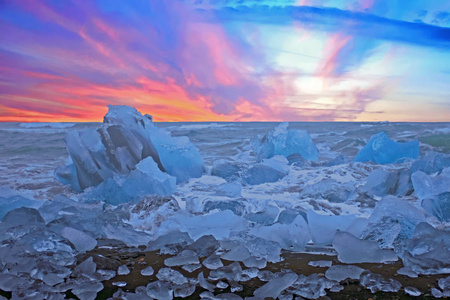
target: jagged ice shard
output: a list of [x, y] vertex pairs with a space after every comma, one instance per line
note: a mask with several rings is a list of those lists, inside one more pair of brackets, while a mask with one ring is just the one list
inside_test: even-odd
[[[191, 143], [187, 137], [172, 137], [169, 132], [164, 129], [159, 128], [153, 123], [150, 115], [143, 115], [134, 108], [126, 106], [110, 106], [102, 124], [99, 128], [87, 128], [80, 130], [69, 130], [66, 136], [66, 144], [70, 156], [68, 164], [57, 168], [56, 177], [64, 184], [70, 184], [74, 190], [82, 191], [90, 187], [94, 187], [108, 180], [114, 180], [118, 177], [121, 184], [137, 168], [149, 178], [155, 173], [158, 177], [156, 181], [160, 182], [162, 176], [157, 172], [147, 173], [154, 167], [152, 162], [143, 163], [144, 159], [152, 160], [160, 171], [176, 178], [177, 183], [185, 181], [192, 177], [201, 177], [205, 170], [203, 160], [197, 148]], [[154, 193], [159, 194], [167, 194], [173, 192], [173, 180], [167, 179], [168, 188], [158, 191], [156, 187]]]
[[381, 132], [372, 136], [369, 141], [359, 152], [356, 156], [353, 161], [356, 162], [366, 162], [371, 161], [380, 164], [389, 164], [394, 163], [402, 159], [409, 159], [407, 158], [416, 159], [419, 155], [419, 141], [412, 141], [404, 143], [401, 143], [390, 140], [384, 132]]
[[317, 160], [319, 156], [319, 151], [308, 132], [304, 130], [287, 129], [289, 122], [283, 122], [277, 126], [274, 130], [263, 135], [259, 135], [254, 139], [251, 142], [253, 149], [258, 161], [278, 155], [288, 156], [295, 153], [299, 153], [305, 159], [313, 161]]

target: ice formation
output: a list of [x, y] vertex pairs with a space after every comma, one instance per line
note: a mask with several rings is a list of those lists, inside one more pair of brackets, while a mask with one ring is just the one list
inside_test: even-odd
[[360, 150], [356, 156], [353, 161], [356, 162], [366, 162], [371, 161], [380, 164], [389, 164], [394, 163], [402, 159], [416, 159], [419, 155], [419, 141], [412, 141], [404, 143], [401, 143], [390, 140], [384, 132], [381, 132], [372, 136], [367, 144]]
[[421, 171], [414, 172], [411, 177], [416, 195], [421, 199], [441, 194], [441, 193], [450, 192], [450, 166], [442, 170], [440, 174], [435, 176], [429, 175]]
[[253, 150], [256, 156], [258, 161], [278, 155], [288, 156], [295, 153], [299, 153], [305, 159], [313, 161], [317, 160], [319, 156], [319, 151], [307, 131], [303, 130], [287, 129], [289, 124], [285, 122], [278, 125], [274, 130], [263, 135], [260, 135], [252, 141]]
[[349, 264], [354, 263], [384, 263], [398, 260], [397, 255], [391, 250], [384, 250], [379, 248], [376, 242], [365, 240], [361, 240], [349, 233], [341, 231], [338, 231], [335, 235], [333, 242], [333, 246], [338, 254], [339, 261]]
[[[152, 117], [148, 115], [143, 116], [135, 108], [124, 106], [113, 106], [111, 104], [100, 128], [86, 128], [79, 131], [75, 130], [69, 130], [66, 137], [66, 144], [70, 157], [70, 161], [68, 165], [60, 167], [56, 170], [56, 176], [63, 184], [71, 184], [72, 188], [79, 191], [96, 186], [119, 175], [129, 175], [141, 161], [147, 158], [143, 171], [147, 177], [153, 177], [154, 163], [160, 171], [154, 179], [161, 179], [161, 171], [175, 177], [177, 182], [183, 182], [192, 177], [200, 177], [204, 172], [205, 168], [201, 157], [196, 147], [191, 143], [187, 137], [172, 137], [167, 130], [158, 128], [152, 121]], [[119, 182], [127, 179], [121, 178]]]
[[246, 183], [253, 185], [261, 184], [268, 182], [273, 182], [277, 181], [286, 176], [289, 172], [288, 160], [284, 156], [278, 155], [267, 159], [266, 159], [250, 168], [243, 177]]

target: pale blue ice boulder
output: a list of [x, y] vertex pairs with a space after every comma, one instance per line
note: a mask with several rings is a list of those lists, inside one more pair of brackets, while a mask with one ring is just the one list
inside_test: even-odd
[[33, 208], [37, 209], [45, 203], [45, 201], [33, 200], [22, 197], [17, 195], [18, 196], [6, 197], [0, 197], [0, 221], [3, 217], [3, 216], [7, 214], [8, 212], [18, 208], [24, 207]]
[[435, 176], [427, 174], [421, 171], [414, 172], [411, 177], [414, 188], [415, 193], [420, 199], [424, 199], [433, 196], [438, 195], [445, 192], [450, 192], [450, 166], [442, 170], [440, 174]]
[[435, 152], [428, 152], [425, 156], [421, 157], [413, 163], [410, 169], [412, 174], [417, 171], [421, 171], [427, 174], [431, 174], [440, 171], [446, 167], [450, 167], [450, 154], [446, 154]]
[[381, 132], [372, 136], [369, 141], [359, 152], [356, 156], [353, 161], [356, 162], [367, 162], [371, 161], [380, 164], [389, 164], [394, 163], [403, 159], [416, 159], [419, 155], [419, 141], [412, 141], [404, 143], [401, 143], [390, 140], [384, 132]]
[[401, 169], [393, 171], [388, 171], [379, 169], [375, 169], [368, 175], [367, 181], [365, 185], [359, 188], [360, 191], [364, 192], [368, 195], [373, 197], [374, 196], [383, 197], [387, 195], [407, 195], [412, 193], [413, 189], [411, 178], [411, 174], [409, 169]]
[[159, 170], [175, 177], [178, 183], [186, 181], [190, 178], [202, 176], [205, 170], [203, 160], [197, 148], [191, 143], [187, 137], [172, 137], [168, 131], [157, 127], [152, 121], [152, 117], [148, 115], [143, 115], [134, 108], [126, 106], [110, 106], [102, 124], [98, 129], [89, 127], [81, 130], [69, 130], [66, 136], [66, 144], [70, 159], [67, 165], [58, 167], [55, 172], [58, 179], [64, 184], [70, 184], [72, 188], [80, 192], [90, 187], [94, 187], [114, 177], [122, 177], [130, 174], [140, 162], [149, 157], [155, 162]]
[[256, 185], [271, 182], [275, 182], [286, 176], [289, 172], [290, 168], [288, 164], [288, 160], [284, 156], [278, 155], [271, 158], [263, 160], [263, 161], [255, 165], [251, 168], [244, 174], [243, 178], [245, 182], [251, 185]]
[[429, 213], [434, 216], [439, 220], [445, 222], [450, 222], [450, 192], [446, 192], [427, 198], [422, 201], [422, 207]]
[[332, 243], [334, 238], [335, 233], [339, 230], [349, 232], [359, 237], [363, 231], [366, 227], [368, 222], [366, 218], [358, 218], [354, 215], [322, 215], [318, 214], [312, 210], [308, 210], [307, 217], [312, 239], [315, 245], [328, 245]]
[[281, 155], [287, 157], [292, 154], [299, 153], [305, 159], [313, 161], [317, 160], [319, 156], [319, 151], [308, 132], [304, 130], [287, 129], [289, 123], [285, 122], [280, 124], [273, 130], [263, 135], [259, 135], [254, 139], [251, 142], [253, 149], [258, 161], [278, 155]]
[[86, 190], [83, 199], [88, 202], [102, 201], [114, 205], [127, 202], [136, 202], [146, 195], [161, 195], [159, 196], [169, 195], [176, 191], [176, 178], [166, 173], [161, 171], [151, 157], [147, 157], [137, 164], [135, 169], [127, 175], [117, 175], [108, 179], [97, 186]]

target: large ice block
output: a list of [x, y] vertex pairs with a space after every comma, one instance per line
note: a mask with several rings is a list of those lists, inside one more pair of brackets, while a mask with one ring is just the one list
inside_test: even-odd
[[257, 164], [247, 171], [243, 177], [246, 182], [251, 185], [256, 185], [268, 182], [275, 182], [286, 176], [289, 172], [289, 168], [287, 159], [279, 155], [266, 159]]
[[56, 168], [56, 176], [63, 184], [71, 184], [72, 188], [78, 191], [82, 191], [89, 187], [96, 186], [110, 178], [119, 175], [128, 175], [144, 158], [151, 157], [161, 172], [165, 172], [176, 178], [177, 182], [183, 182], [192, 177], [200, 177], [204, 173], [205, 167], [197, 148], [191, 143], [187, 137], [172, 137], [167, 130], [158, 128], [152, 121], [152, 117], [148, 115], [143, 116], [135, 108], [124, 106], [110, 106], [102, 124], [99, 128], [86, 128], [79, 131], [75, 130], [69, 130], [66, 136], [66, 144], [70, 157], [69, 164]]
[[413, 163], [410, 169], [412, 174], [417, 171], [421, 171], [427, 174], [430, 174], [441, 171], [444, 168], [450, 166], [450, 154], [446, 154], [435, 152], [430, 152], [421, 157]]
[[366, 162], [371, 161], [380, 164], [389, 164], [394, 163], [402, 159], [416, 159], [419, 155], [419, 141], [412, 141], [404, 143], [401, 143], [390, 140], [384, 132], [381, 132], [372, 136], [369, 141], [359, 152], [356, 156], [353, 161], [356, 162]]
[[286, 157], [292, 154], [297, 153], [301, 154], [305, 159], [315, 161], [318, 159], [319, 151], [307, 131], [303, 130], [287, 129], [289, 123], [285, 122], [278, 125], [274, 130], [262, 135], [260, 135], [251, 141], [253, 149], [258, 161], [278, 155], [282, 155]]
[[446, 222], [450, 222], [450, 192], [447, 192], [422, 200], [422, 207], [429, 213], [437, 218], [438, 220]]
[[176, 191], [176, 178], [166, 173], [161, 171], [151, 157], [147, 157], [138, 163], [132, 171], [127, 175], [117, 175], [106, 180], [97, 186], [86, 190], [83, 199], [89, 202], [100, 201], [115, 205], [122, 203], [139, 201], [143, 197], [149, 195], [161, 195], [159, 196], [169, 195]]
[[333, 246], [338, 254], [339, 261], [349, 264], [356, 263], [382, 263], [386, 262], [397, 261], [397, 255], [391, 250], [384, 250], [379, 248], [376, 242], [365, 240], [361, 240], [348, 232], [338, 231], [335, 235], [333, 242]]
[[421, 171], [414, 172], [411, 177], [414, 188], [415, 194], [421, 199], [441, 194], [441, 193], [450, 192], [450, 166], [442, 170], [440, 174], [435, 176], [429, 175]]

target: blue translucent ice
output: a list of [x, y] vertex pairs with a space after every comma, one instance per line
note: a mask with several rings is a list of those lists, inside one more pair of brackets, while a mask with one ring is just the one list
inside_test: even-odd
[[[201, 177], [205, 169], [203, 161], [197, 148], [191, 143], [187, 137], [172, 137], [167, 130], [158, 128], [152, 121], [152, 117], [148, 115], [143, 115], [134, 108], [125, 106], [109, 106], [109, 111], [105, 116], [102, 125], [98, 128], [87, 128], [80, 130], [69, 130], [66, 136], [66, 144], [70, 157], [69, 163], [56, 169], [56, 177], [64, 184], [70, 184], [72, 188], [78, 191], [104, 183], [112, 188], [114, 184], [111, 180], [116, 181], [118, 176], [121, 180], [126, 181], [123, 177], [131, 174], [138, 164], [149, 156], [160, 171], [175, 177], [177, 182], [183, 182], [192, 177]], [[134, 188], [138, 190], [150, 190], [146, 187], [137, 188], [135, 184]]]
[[369, 141], [359, 152], [356, 156], [353, 161], [356, 162], [366, 162], [371, 161], [380, 164], [390, 164], [406, 158], [415, 159], [419, 156], [419, 141], [412, 141], [404, 143], [401, 143], [390, 140], [384, 132], [381, 132], [372, 136]]
[[258, 161], [278, 155], [282, 155], [286, 157], [292, 154], [297, 153], [301, 154], [304, 159], [315, 161], [318, 159], [319, 151], [307, 131], [303, 130], [287, 129], [289, 123], [285, 122], [280, 124], [273, 130], [264, 135], [260, 135], [251, 141], [253, 149]]
[[268, 182], [275, 182], [286, 176], [289, 172], [289, 168], [288, 161], [285, 157], [278, 155], [269, 159], [262, 160], [262, 162], [257, 164], [251, 168], [244, 174], [243, 178], [247, 183], [252, 185], [256, 185]]

